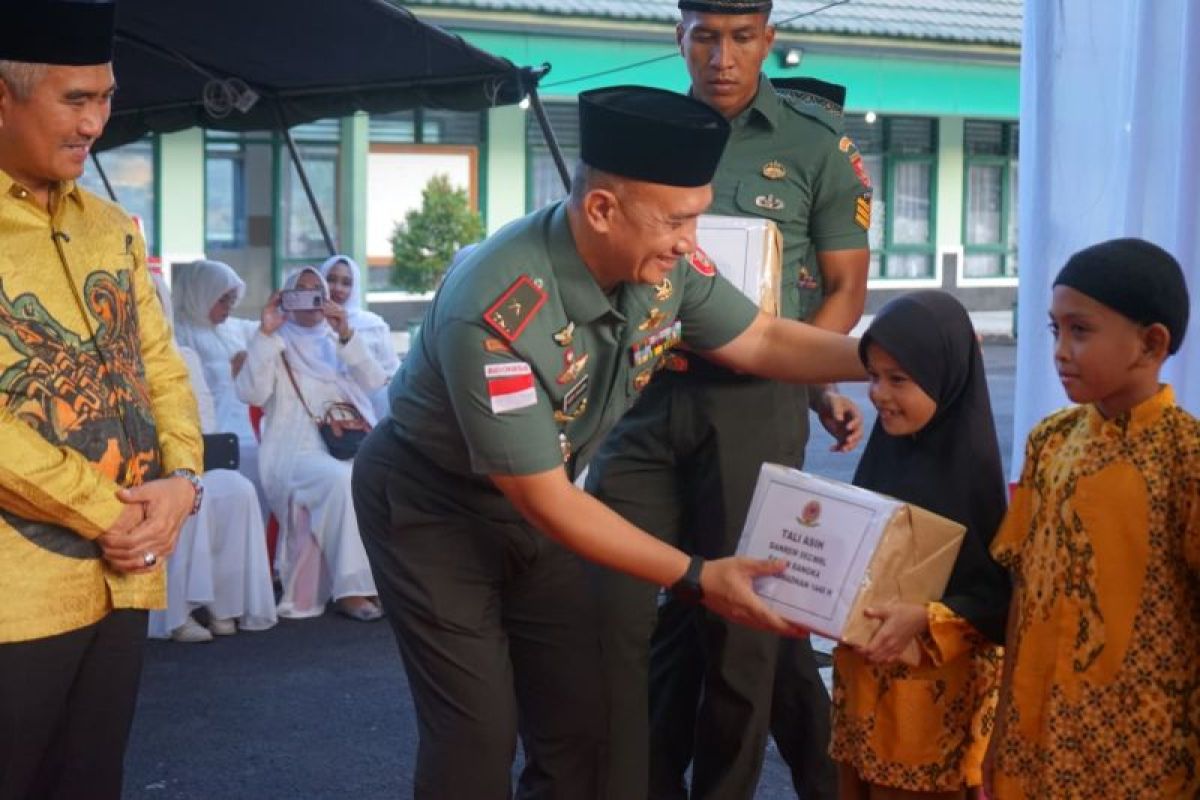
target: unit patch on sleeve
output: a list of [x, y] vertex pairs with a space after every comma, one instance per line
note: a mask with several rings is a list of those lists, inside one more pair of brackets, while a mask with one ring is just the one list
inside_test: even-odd
[[839, 149], [848, 154], [848, 159], [859, 181], [865, 189], [871, 189], [872, 185], [861, 154], [856, 145], [847, 137], [842, 137], [839, 145]]
[[688, 262], [696, 272], [705, 277], [714, 277], [717, 272], [716, 264], [712, 261], [702, 249], [698, 248], [688, 256]]
[[536, 405], [537, 397], [532, 369], [528, 362], [509, 362], [508, 363], [484, 365], [485, 376], [492, 412], [497, 415]]
[[547, 294], [528, 275], [522, 275], [508, 288], [484, 314], [485, 322], [510, 343], [515, 341], [547, 300]]

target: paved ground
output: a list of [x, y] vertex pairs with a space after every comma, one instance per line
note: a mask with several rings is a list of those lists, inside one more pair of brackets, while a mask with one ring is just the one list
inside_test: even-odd
[[[240, 635], [203, 646], [150, 641], [139, 707], [130, 744], [125, 797], [151, 800], [314, 799], [362, 800], [409, 797], [416, 742], [413, 710], [394, 641], [386, 624], [358, 624], [330, 614], [320, 619], [282, 623], [271, 631]], [[984, 349], [1003, 456], [1010, 453], [1015, 347], [991, 343]], [[808, 469], [836, 478], [849, 479], [858, 457], [828, 454], [829, 439], [822, 433], [815, 435], [809, 451]], [[775, 800], [794, 797], [785, 769], [774, 748], [770, 750], [757, 798]], [[869, 410], [861, 385], [845, 388]]]

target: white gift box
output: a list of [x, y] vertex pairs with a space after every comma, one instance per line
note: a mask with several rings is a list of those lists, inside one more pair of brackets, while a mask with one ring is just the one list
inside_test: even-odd
[[780, 276], [782, 261], [782, 238], [774, 222], [763, 218], [714, 215], [702, 215], [698, 221], [697, 239], [702, 250], [714, 261], [722, 275], [729, 280], [766, 313], [778, 315], [780, 303]]
[[[887, 496], [778, 465], [763, 464], [737, 553], [751, 558], [785, 560], [789, 565], [783, 574], [756, 579], [755, 590], [776, 613], [814, 632], [855, 645], [867, 645], [880, 622], [865, 618], [862, 610], [895, 601], [922, 603], [938, 600], [943, 594], [965, 532], [963, 525]], [[914, 664], [917, 653], [911, 648], [904, 659]]]

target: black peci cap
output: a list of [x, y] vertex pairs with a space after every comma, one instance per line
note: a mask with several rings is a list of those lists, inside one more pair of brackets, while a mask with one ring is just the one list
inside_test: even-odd
[[735, 15], [770, 13], [772, 6], [771, 0], [679, 0], [678, 7], [681, 11], [694, 11], [704, 13]]
[[1137, 238], [1119, 238], [1100, 243], [1084, 249], [1072, 255], [1054, 280], [1053, 286], [1065, 285], [1086, 295], [1141, 325], [1161, 323], [1168, 329], [1170, 335], [1169, 354], [1175, 354], [1179, 350], [1186, 332], [1189, 318], [1189, 295], [1183, 272], [1179, 263], [1170, 253], [1150, 242]]
[[70, 66], [86, 66], [104, 64], [112, 61], [115, 12], [115, 0], [0, 0], [0, 60]]
[[652, 183], [683, 187], [699, 187], [711, 182], [730, 133], [730, 125], [721, 115], [702, 102], [670, 91], [640, 86], [618, 86], [586, 91], [579, 96], [579, 115], [582, 161], [590, 167], [616, 175]]

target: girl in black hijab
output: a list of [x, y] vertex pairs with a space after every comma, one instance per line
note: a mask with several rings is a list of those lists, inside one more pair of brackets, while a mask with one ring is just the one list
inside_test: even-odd
[[[965, 798], [982, 783], [982, 763], [994, 715], [1009, 594], [1008, 576], [991, 558], [987, 550], [1005, 512], [1005, 484], [979, 344], [965, 309], [949, 294], [927, 290], [902, 296], [883, 307], [861, 340], [860, 354], [871, 378], [870, 399], [880, 413], [854, 478], [855, 485], [888, 495], [962, 523], [967, 530], [942, 601], [925, 605], [898, 603], [866, 611], [882, 625], [869, 644], [858, 651], [840, 645], [835, 652], [835, 672], [833, 756], [841, 765], [842, 798], [904, 797]], [[910, 668], [898, 662], [900, 654], [915, 637], [924, 655], [921, 667]]]

